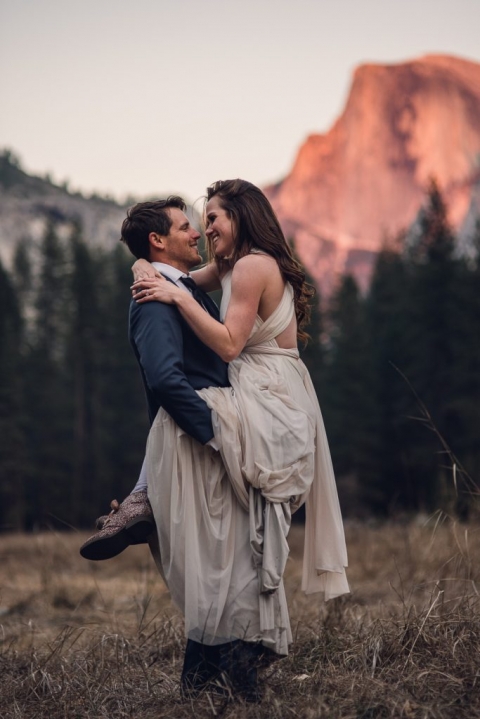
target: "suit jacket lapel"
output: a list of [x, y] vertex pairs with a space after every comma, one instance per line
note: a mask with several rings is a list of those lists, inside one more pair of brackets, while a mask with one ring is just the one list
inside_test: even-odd
[[218, 321], [220, 320], [220, 316], [219, 309], [217, 305], [207, 293], [202, 290], [200, 290], [202, 297], [202, 301], [208, 313]]

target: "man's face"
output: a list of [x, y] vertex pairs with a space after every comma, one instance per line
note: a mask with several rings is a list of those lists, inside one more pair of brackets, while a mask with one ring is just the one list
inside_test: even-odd
[[171, 265], [184, 272], [188, 273], [188, 271], [203, 261], [198, 251], [198, 241], [201, 236], [199, 232], [192, 227], [188, 218], [183, 211], [174, 207], [167, 210], [172, 221], [172, 225], [167, 236], [162, 238], [163, 242], [163, 248], [161, 261]]

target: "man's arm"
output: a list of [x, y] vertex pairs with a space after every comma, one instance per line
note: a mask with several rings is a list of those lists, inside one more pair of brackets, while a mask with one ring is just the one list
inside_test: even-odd
[[142, 305], [132, 302], [130, 312], [130, 325], [131, 337], [136, 346], [148, 387], [158, 402], [184, 431], [203, 444], [208, 443], [214, 436], [211, 418], [211, 412], [206, 403], [198, 395], [188, 381], [183, 369], [183, 339], [178, 310], [172, 306], [155, 302]]

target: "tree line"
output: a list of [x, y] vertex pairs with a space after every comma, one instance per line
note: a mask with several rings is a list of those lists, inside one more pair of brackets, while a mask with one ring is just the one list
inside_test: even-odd
[[[310, 349], [309, 363], [317, 369], [316, 381], [345, 510], [360, 514], [395, 515], [404, 512], [429, 512], [439, 509], [466, 518], [473, 505], [475, 490], [471, 485], [480, 479], [480, 222], [468, 244], [468, 250], [460, 253], [458, 243], [447, 221], [447, 208], [436, 185], [433, 181], [425, 205], [420, 214], [415, 231], [387, 243], [378, 256], [367, 295], [362, 297], [353, 277], [344, 276], [324, 318], [327, 334], [324, 344]], [[421, 407], [426, 408], [431, 419], [427, 424]]]
[[127, 493], [136, 480], [148, 430], [143, 389], [134, 357], [127, 340], [127, 321], [131, 280], [131, 258], [122, 245], [106, 252], [91, 248], [82, 237], [81, 228], [76, 226], [68, 240], [62, 240], [50, 223], [39, 249], [39, 258], [32, 258], [32, 248], [24, 241], [17, 246], [11, 273], [0, 267], [0, 524], [4, 528], [35, 528], [47, 524], [57, 526], [89, 526], [100, 510], [107, 510], [110, 499]]
[[[480, 477], [480, 342], [480, 225], [470, 243], [470, 252], [460, 255], [439, 190], [433, 184], [415, 234], [387, 244], [378, 256], [368, 293], [363, 296], [352, 276], [343, 276], [330, 302], [315, 305], [309, 330], [312, 339], [302, 353], [314, 381], [325, 421], [345, 515], [395, 515], [441, 508], [466, 517], [472, 506], [472, 494], [466, 491], [461, 468], [453, 481], [451, 458], [441, 452], [440, 433], [472, 478]], [[0, 528], [4, 530], [57, 526], [88, 527], [114, 496], [121, 500], [135, 483], [144, 453], [148, 425], [141, 378], [127, 338], [132, 256], [120, 245], [107, 251], [91, 247], [77, 225], [67, 239], [59, 237], [54, 224], [49, 224], [39, 249], [24, 241], [18, 244], [10, 271], [0, 264]], [[420, 410], [412, 387], [428, 409], [436, 431], [418, 419]]]

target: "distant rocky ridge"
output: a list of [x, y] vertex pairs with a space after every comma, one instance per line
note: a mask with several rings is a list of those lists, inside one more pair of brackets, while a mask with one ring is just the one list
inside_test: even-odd
[[409, 62], [389, 65], [369, 64], [361, 66], [355, 71], [349, 96], [343, 113], [327, 133], [310, 135], [300, 149], [291, 171], [282, 181], [265, 189], [279, 217], [286, 234], [294, 239], [298, 255], [325, 294], [329, 293], [338, 274], [347, 271], [355, 276], [363, 288], [367, 286], [374, 260], [386, 236], [391, 236], [412, 226], [424, 200], [429, 180], [434, 177], [444, 195], [449, 211], [449, 217], [463, 245], [467, 245], [480, 212], [480, 64], [445, 55], [431, 55]]
[[[111, 198], [97, 195], [86, 196], [79, 192], [71, 192], [66, 185], [57, 185], [47, 177], [33, 176], [24, 171], [17, 157], [9, 150], [4, 150], [0, 155], [0, 259], [9, 267], [11, 263], [14, 249], [20, 240], [26, 240], [34, 250], [37, 248], [49, 222], [54, 221], [56, 232], [60, 237], [69, 237], [76, 223], [81, 225], [83, 238], [91, 245], [110, 249], [119, 243], [121, 226], [126, 214], [126, 208], [143, 199], [153, 199], [129, 197], [125, 203], [120, 203]], [[198, 212], [187, 204], [187, 214], [198, 223]], [[158, 196], [167, 196], [167, 192]]]
[[9, 266], [13, 250], [19, 240], [24, 239], [30, 240], [35, 247], [43, 235], [47, 224], [50, 220], [54, 220], [59, 234], [69, 234], [75, 221], [81, 223], [85, 239], [93, 244], [105, 247], [111, 247], [119, 240], [121, 224], [125, 215], [125, 207], [110, 199], [95, 196], [86, 197], [79, 193], [72, 193], [65, 187], [58, 186], [46, 178], [31, 176], [22, 169], [18, 161], [8, 150], [0, 155], [0, 258]]

